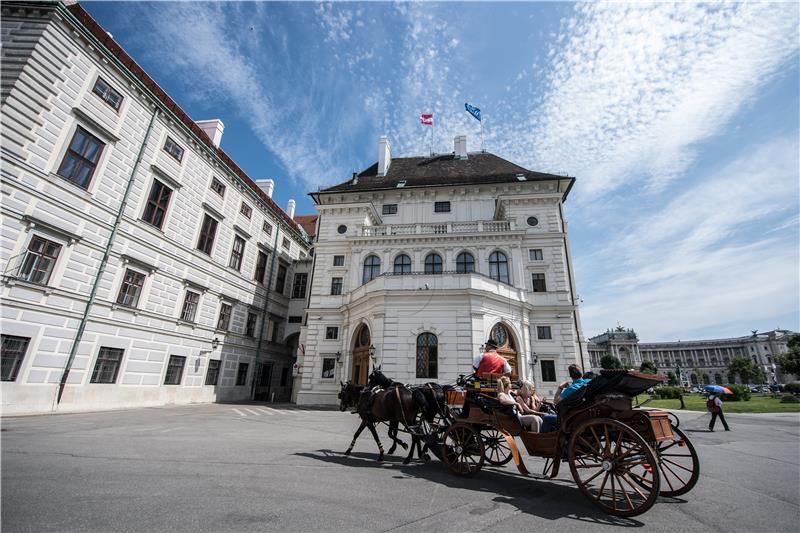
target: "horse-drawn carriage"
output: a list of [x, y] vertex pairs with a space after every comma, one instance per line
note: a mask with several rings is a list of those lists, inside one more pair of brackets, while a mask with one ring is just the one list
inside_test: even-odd
[[522, 475], [529, 475], [517, 444], [518, 438], [529, 455], [545, 459], [544, 475], [554, 478], [558, 475], [561, 463], [567, 462], [573, 478], [582, 492], [589, 500], [609, 514], [628, 517], [644, 513], [654, 504], [658, 496], [676, 496], [689, 492], [699, 477], [699, 461], [693, 445], [665, 411], [636, 408], [631, 404], [634, 397], [664, 380], [663, 376], [627, 371], [603, 371], [599, 376], [556, 406], [558, 421], [555, 431], [544, 433], [526, 431], [515, 414], [499, 403], [491, 386], [476, 388], [474, 379], [462, 380], [457, 388], [445, 388], [431, 411], [422, 406], [412, 425], [404, 424], [415, 439], [420, 439], [455, 475], [470, 476], [477, 474], [485, 464], [502, 465], [513, 460]]

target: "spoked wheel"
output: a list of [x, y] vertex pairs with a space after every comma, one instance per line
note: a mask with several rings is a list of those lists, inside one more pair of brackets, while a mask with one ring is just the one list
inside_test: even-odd
[[483, 440], [484, 448], [484, 457], [487, 462], [494, 466], [501, 466], [507, 464], [512, 458], [512, 454], [511, 449], [502, 433], [498, 430], [493, 428], [489, 428], [481, 431], [481, 436]]
[[[674, 436], [673, 440], [658, 442], [654, 449], [659, 459], [659, 466], [661, 481], [661, 487], [660, 496], [678, 496], [689, 492], [699, 480], [699, 460], [695, 448], [685, 434], [674, 425], [672, 429]], [[647, 475], [644, 479], [649, 479]]]
[[456, 424], [449, 427], [444, 433], [442, 447], [442, 454], [443, 460], [451, 471], [457, 475], [464, 476], [473, 476], [482, 468], [484, 461], [484, 445], [479, 432], [475, 430], [470, 426], [465, 424]]
[[624, 517], [636, 516], [645, 512], [654, 504], [659, 493], [660, 477], [656, 455], [644, 439], [630, 427], [618, 421], [609, 419], [594, 419], [582, 423], [571, 436], [568, 447], [568, 457], [573, 477], [580, 489], [589, 500], [609, 514]]

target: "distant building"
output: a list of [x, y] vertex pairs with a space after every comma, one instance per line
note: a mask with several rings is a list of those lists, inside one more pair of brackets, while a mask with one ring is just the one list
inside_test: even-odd
[[677, 374], [679, 368], [681, 376], [686, 383], [694, 385], [740, 383], [738, 376], [729, 375], [727, 365], [735, 357], [749, 357], [764, 370], [765, 375], [770, 382], [785, 383], [795, 380], [794, 376], [781, 374], [775, 362], [775, 357], [788, 351], [787, 343], [793, 332], [786, 330], [775, 330], [763, 333], [754, 332], [748, 336], [720, 339], [651, 343], [640, 343], [635, 330], [618, 327], [589, 339], [588, 348], [592, 369], [596, 371], [600, 369], [600, 359], [609, 353], [619, 358], [626, 367], [638, 368], [645, 361], [651, 361], [664, 373], [671, 371]]

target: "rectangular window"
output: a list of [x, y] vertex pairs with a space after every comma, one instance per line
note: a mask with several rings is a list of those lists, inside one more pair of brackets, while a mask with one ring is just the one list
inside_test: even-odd
[[169, 359], [167, 370], [164, 383], [166, 385], [180, 385], [183, 371], [185, 365], [186, 357], [171, 355]]
[[543, 254], [542, 249], [529, 249], [529, 260], [532, 261], [539, 261], [543, 260]]
[[242, 202], [240, 209], [240, 213], [246, 217], [246, 218], [250, 219], [252, 214], [252, 208], [248, 205], [246, 203]]
[[302, 316], [289, 316], [288, 319], [288, 323], [302, 323]]
[[291, 246], [291, 242], [288, 238], [284, 237], [282, 241], [282, 247], [287, 250], [290, 250]]
[[101, 98], [105, 102], [112, 107], [115, 111], [119, 110], [123, 98], [121, 94], [115, 90], [99, 76], [93, 88], [92, 92]]
[[82, 128], [77, 127], [57, 174], [78, 186], [87, 190], [95, 171], [105, 144]]
[[185, 298], [181, 312], [180, 319], [187, 322], [194, 322], [199, 301], [200, 294], [192, 291], [186, 291]]
[[218, 222], [218, 221], [205, 213], [203, 221], [197, 246], [197, 249], [208, 255], [211, 255], [215, 238]]
[[334, 255], [333, 258], [333, 266], [344, 266], [344, 262], [345, 256], [343, 255]]
[[331, 295], [342, 295], [342, 282], [343, 278], [339, 277], [333, 277], [331, 281]]
[[272, 235], [272, 227], [269, 223], [265, 221], [262, 226], [262, 230], [268, 235]]
[[26, 251], [23, 259], [20, 264], [19, 270], [17, 274], [17, 278], [25, 281], [46, 285], [51, 275], [61, 248], [60, 244], [45, 239], [35, 235], [31, 240]]
[[545, 275], [544, 273], [532, 273], [532, 280], [533, 292], [546, 292]]
[[289, 369], [288, 367], [284, 367], [283, 369], [282, 367], [280, 382], [280, 386], [286, 386], [288, 381], [288, 375]]
[[246, 335], [250, 337], [255, 337], [255, 333], [257, 316], [255, 313], [248, 312], [247, 318], [246, 329]]
[[160, 229], [162, 228], [163, 223], [170, 199], [172, 190], [157, 179], [154, 179], [142, 219], [146, 222]]
[[182, 160], [184, 149], [177, 144], [172, 138], [168, 136], [165, 142], [163, 149], [171, 156], [180, 163]]
[[550, 326], [537, 326], [537, 338], [541, 340], [552, 340], [551, 328]]
[[210, 359], [208, 363], [207, 376], [206, 374], [205, 385], [217, 385], [219, 375], [220, 361], [216, 360]]
[[238, 271], [241, 269], [244, 254], [245, 244], [245, 240], [237, 234], [234, 238], [234, 242], [228, 266]]
[[17, 376], [29, 344], [30, 338], [7, 335], [1, 335], [2, 344], [0, 351], [0, 355], [2, 371], [0, 377], [2, 381], [15, 381]]
[[545, 382], [556, 382], [555, 361], [551, 360], [542, 360], [540, 363], [541, 367], [542, 381]]
[[126, 269], [126, 270], [116, 303], [122, 305], [130, 307], [137, 307], [143, 286], [145, 275], [132, 269]]
[[285, 265], [281, 264], [278, 269], [276, 283], [275, 287], [275, 291], [282, 294], [284, 290], [285, 286], [285, 282], [287, 273], [287, 268]]
[[334, 378], [335, 360], [334, 358], [324, 358], [323, 361], [322, 372], [321, 377], [324, 379], [330, 379]]
[[91, 378], [91, 383], [110, 384], [115, 383], [121, 363], [124, 350], [115, 348], [101, 347], [99, 351], [96, 363]]
[[238, 368], [236, 380], [236, 386], [244, 386], [246, 383], [247, 375], [249, 364], [247, 363], [239, 363]]
[[295, 273], [294, 280], [292, 292], [292, 298], [304, 298], [306, 293], [308, 274], [306, 273]]
[[383, 204], [382, 209], [382, 215], [388, 215], [397, 214], [398, 208], [397, 204]]
[[264, 278], [266, 270], [268, 255], [260, 250], [257, 257], [257, 261], [254, 278], [258, 283], [264, 283]]
[[219, 315], [217, 324], [216, 329], [220, 330], [227, 331], [229, 326], [231, 316], [232, 308], [231, 304], [222, 303], [220, 307]]
[[437, 213], [449, 213], [451, 209], [450, 208], [450, 202], [448, 201], [442, 201], [438, 202], [435, 202], [434, 208], [434, 212]]
[[212, 191], [213, 191], [222, 197], [224, 197], [226, 187], [220, 180], [216, 178], [212, 178], [211, 186], [210, 187]]
[[272, 321], [272, 329], [271, 342], [278, 342], [279, 334], [279, 326], [278, 322]]
[[326, 329], [326, 340], [337, 340], [338, 338], [338, 332], [339, 328], [337, 327], [328, 326]]

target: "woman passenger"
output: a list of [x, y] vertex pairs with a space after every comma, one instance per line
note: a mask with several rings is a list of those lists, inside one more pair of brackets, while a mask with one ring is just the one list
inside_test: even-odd
[[539, 431], [542, 423], [542, 417], [547, 413], [541, 412], [542, 399], [537, 396], [535, 392], [535, 386], [530, 380], [522, 380], [520, 389], [517, 394], [517, 398], [518, 410], [520, 414], [520, 418], [530, 422], [531, 431]]
[[497, 386], [497, 397], [501, 405], [508, 405], [516, 407], [515, 412], [523, 428], [532, 431], [538, 431], [541, 423], [541, 418], [533, 414], [520, 414], [521, 409], [520, 404], [510, 393], [511, 385], [509, 378], [507, 376], [503, 376], [498, 379]]

